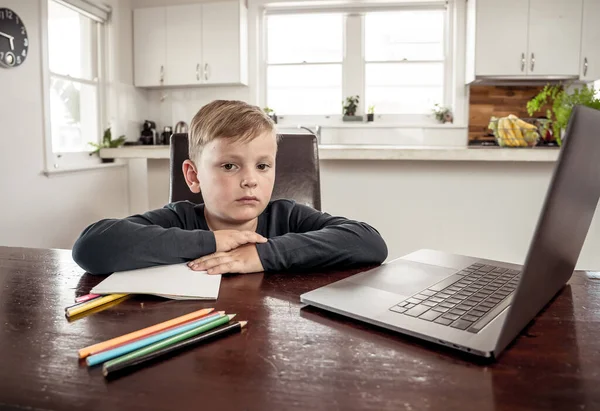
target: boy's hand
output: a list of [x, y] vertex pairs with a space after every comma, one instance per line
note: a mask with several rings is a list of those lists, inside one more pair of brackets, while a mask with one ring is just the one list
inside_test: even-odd
[[227, 252], [217, 252], [197, 259], [188, 263], [188, 265], [192, 270], [197, 271], [207, 270], [209, 274], [242, 273], [251, 273], [265, 271], [259, 258], [255, 244], [247, 244]]
[[243, 245], [251, 243], [263, 243], [268, 241], [266, 238], [255, 232], [249, 231], [227, 230], [216, 230], [214, 234], [216, 242], [216, 252], [226, 252], [237, 248]]

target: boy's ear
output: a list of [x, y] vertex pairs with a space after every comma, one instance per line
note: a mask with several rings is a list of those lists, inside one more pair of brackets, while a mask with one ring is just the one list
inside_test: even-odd
[[200, 193], [200, 184], [197, 173], [197, 169], [195, 163], [188, 159], [184, 161], [182, 166], [184, 177], [188, 186], [193, 193]]

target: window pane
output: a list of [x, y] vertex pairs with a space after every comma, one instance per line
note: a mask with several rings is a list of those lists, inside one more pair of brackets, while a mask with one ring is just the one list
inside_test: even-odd
[[435, 103], [443, 103], [443, 63], [367, 63], [366, 68], [366, 107], [374, 104], [376, 113], [387, 114], [410, 114], [429, 113]]
[[268, 78], [267, 105], [278, 114], [341, 114], [342, 86], [342, 64], [328, 64], [326, 65], [307, 65], [273, 66], [268, 67], [267, 78]]
[[84, 84], [51, 77], [50, 109], [51, 115], [52, 148], [54, 153], [65, 152], [90, 151], [93, 149], [87, 142], [97, 142], [99, 138], [97, 116], [98, 111], [97, 104], [97, 86]]
[[267, 46], [268, 54], [268, 63], [272, 64], [276, 63], [331, 62], [341, 62], [343, 57], [343, 14], [301, 14], [299, 15], [278, 15], [268, 16], [267, 21], [268, 42]]
[[69, 75], [76, 78], [93, 79], [95, 75], [94, 63], [95, 43], [95, 22], [75, 11], [53, 1], [49, 1], [48, 8], [48, 35], [50, 71], [58, 74]]
[[442, 60], [444, 56], [444, 20], [445, 12], [441, 10], [422, 11], [375, 12], [365, 14], [365, 52], [367, 61], [431, 60]]

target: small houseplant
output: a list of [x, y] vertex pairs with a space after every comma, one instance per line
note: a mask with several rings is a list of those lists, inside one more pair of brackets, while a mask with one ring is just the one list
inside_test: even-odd
[[269, 108], [270, 107], [265, 107], [263, 110], [273, 121], [276, 125], [277, 123], [277, 116], [273, 109]]
[[584, 85], [581, 87], [569, 90], [561, 84], [547, 85], [527, 103], [527, 111], [530, 116], [540, 111], [548, 104], [551, 108], [546, 109], [546, 116], [549, 121], [545, 124], [551, 124], [553, 135], [558, 145], [562, 145], [562, 135], [565, 131], [573, 109], [574, 105], [581, 105], [600, 110], [600, 99], [596, 97], [596, 90], [591, 86]]
[[370, 105], [368, 109], [367, 120], [369, 122], [375, 121], [374, 120], [374, 105]]
[[358, 95], [354, 96], [350, 96], [346, 98], [345, 103], [343, 100], [343, 121], [362, 121], [362, 116], [356, 116], [356, 112], [358, 108], [359, 100], [360, 99]]
[[436, 103], [432, 111], [435, 118], [439, 123], [453, 122], [453, 117], [450, 108], [442, 106]]
[[[121, 135], [120, 137], [115, 140], [112, 140], [111, 128], [109, 126], [104, 132], [101, 144], [90, 142], [88, 143], [96, 149], [88, 154], [91, 155], [98, 154], [102, 148], [115, 148], [119, 147], [125, 143], [126, 139], [125, 135]], [[114, 159], [108, 158], [103, 158], [100, 160], [104, 163], [114, 162]]]

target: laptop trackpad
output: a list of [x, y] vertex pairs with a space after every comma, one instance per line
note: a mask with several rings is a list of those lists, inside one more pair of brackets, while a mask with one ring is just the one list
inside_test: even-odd
[[408, 297], [430, 286], [446, 277], [455, 273], [457, 269], [424, 264], [399, 259], [383, 265], [369, 271], [352, 276], [346, 280], [355, 283]]

